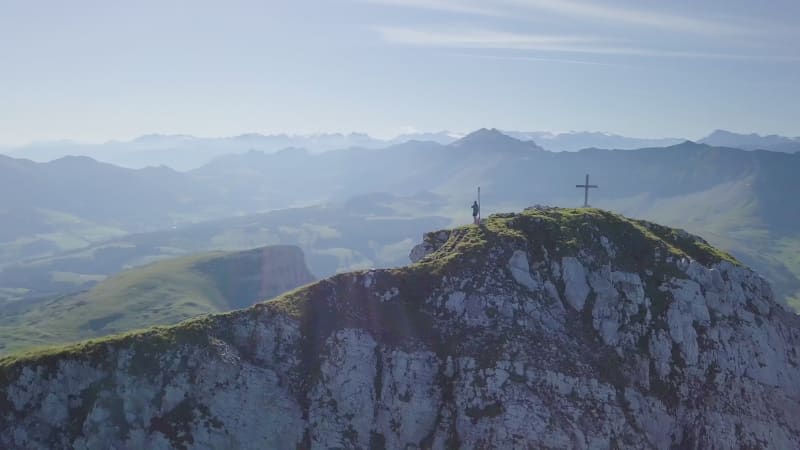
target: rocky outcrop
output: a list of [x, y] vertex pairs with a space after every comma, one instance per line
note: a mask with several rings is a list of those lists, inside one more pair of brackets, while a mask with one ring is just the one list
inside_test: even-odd
[[410, 267], [339, 275], [246, 310], [198, 319], [174, 326], [1, 362], [0, 374], [0, 446], [7, 448], [612, 448], [658, 449], [800, 448], [800, 372], [797, 349], [800, 338], [799, 318], [777, 304], [763, 279], [725, 254], [677, 231], [589, 209], [537, 211], [491, 216], [484, 225], [453, 229], [442, 244]]
[[442, 230], [434, 233], [426, 233], [423, 238], [423, 242], [414, 246], [410, 252], [409, 257], [412, 263], [418, 262], [428, 255], [431, 254], [443, 246], [449, 238], [450, 234], [450, 230]]

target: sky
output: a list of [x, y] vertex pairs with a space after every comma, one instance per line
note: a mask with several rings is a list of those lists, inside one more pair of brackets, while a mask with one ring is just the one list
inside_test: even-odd
[[86, 1], [0, 0], [0, 146], [64, 139], [93, 143], [151, 133], [227, 136], [251, 132], [265, 133], [366, 132], [382, 138], [410, 131], [469, 131], [483, 127], [528, 131], [603, 131], [638, 137], [680, 137], [696, 139], [716, 129], [800, 136], [800, 4], [797, 0], [415, 0], [169, 1]]

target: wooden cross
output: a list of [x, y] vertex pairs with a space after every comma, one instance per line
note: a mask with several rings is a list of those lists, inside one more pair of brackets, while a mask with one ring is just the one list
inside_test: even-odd
[[580, 185], [576, 185], [577, 188], [583, 188], [585, 192], [584, 207], [589, 207], [588, 200], [588, 193], [590, 188], [597, 188], [600, 186], [596, 185], [590, 185], [589, 182], [589, 174], [586, 174], [585, 183], [586, 184]]

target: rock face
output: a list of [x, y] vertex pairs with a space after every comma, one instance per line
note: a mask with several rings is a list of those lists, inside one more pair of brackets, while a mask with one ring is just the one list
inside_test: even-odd
[[312, 282], [316, 280], [307, 267], [303, 252], [299, 247], [291, 245], [275, 245], [233, 253], [198, 264], [198, 269], [214, 281], [214, 285], [232, 308], [241, 308], [250, 306], [257, 301], [271, 298], [295, 288]]
[[423, 242], [413, 247], [410, 253], [409, 257], [412, 263], [416, 263], [426, 256], [434, 252], [440, 248], [446, 243], [450, 236], [450, 230], [443, 230], [435, 233], [428, 233], [423, 237]]
[[197, 319], [174, 326], [0, 362], [0, 447], [7, 448], [497, 448], [654, 448], [800, 448], [800, 372], [797, 348], [800, 341], [800, 320], [776, 303], [765, 280], [699, 239], [669, 229], [589, 209], [536, 211], [492, 216], [481, 227], [471, 226], [448, 231], [446, 240], [410, 267], [339, 275], [246, 310]]

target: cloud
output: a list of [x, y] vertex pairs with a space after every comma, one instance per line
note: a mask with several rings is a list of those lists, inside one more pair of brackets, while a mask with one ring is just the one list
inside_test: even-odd
[[611, 39], [594, 36], [529, 34], [487, 30], [439, 30], [403, 27], [376, 26], [371, 28], [378, 32], [384, 41], [393, 44], [447, 48], [512, 50], [530, 50], [534, 51], [613, 55], [711, 59], [791, 61], [797, 61], [796, 57], [703, 52], [638, 47], [629, 45], [630, 41]]
[[465, 0], [361, 0], [372, 3], [459, 13], [493, 16], [502, 16], [524, 18], [524, 11], [546, 11], [561, 15], [596, 21], [630, 25], [699, 34], [721, 35], [740, 34], [751, 34], [750, 28], [719, 21], [665, 12], [604, 5], [597, 2], [582, 2], [570, 0], [494, 0], [492, 8], [486, 7], [487, 1]]
[[459, 0], [360, 0], [363, 2], [368, 3], [407, 7], [457, 13], [468, 14], [491, 16], [503, 16], [508, 14], [496, 8], [485, 8], [485, 3]]
[[486, 30], [444, 31], [428, 30], [416, 28], [398, 27], [384, 27], [378, 26], [372, 28], [381, 34], [382, 38], [389, 43], [409, 45], [460, 48], [526, 49], [531, 50], [555, 50], [573, 48], [577, 44], [587, 44], [598, 42], [598, 38], [581, 36], [528, 34]]
[[519, 61], [542, 62], [546, 62], [566, 64], [589, 65], [613, 67], [630, 67], [629, 65], [623, 64], [609, 63], [583, 60], [559, 58], [553, 58], [529, 56], [501, 55], [472, 54], [470, 53], [456, 53], [455, 55], [471, 58], [482, 59], [505, 60]]
[[626, 23], [626, 24], [702, 34], [739, 34], [748, 30], [729, 23], [669, 13], [609, 6], [596, 3], [580, 2], [569, 0], [501, 0], [505, 3], [528, 9], [545, 10], [564, 15], [615, 23]]

